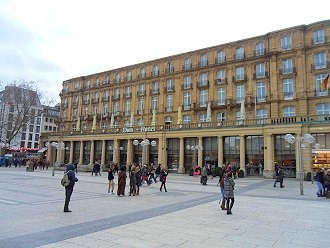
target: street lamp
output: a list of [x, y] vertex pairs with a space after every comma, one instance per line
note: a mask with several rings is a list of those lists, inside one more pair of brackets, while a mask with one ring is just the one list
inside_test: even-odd
[[[69, 148], [65, 146], [64, 142], [51, 142], [53, 143], [46, 142], [45, 145], [47, 148], [51, 148], [52, 147], [56, 149], [57, 150], [68, 150]], [[53, 164], [52, 172], [52, 176], [54, 176], [55, 172], [55, 164]], [[56, 163], [59, 162], [60, 162], [60, 158], [58, 156], [57, 159]], [[58, 153], [57, 155], [59, 156], [60, 154]]]
[[[315, 142], [315, 139], [311, 134], [307, 133], [300, 139], [296, 139], [293, 135], [290, 134], [286, 134], [284, 138], [285, 140], [286, 141], [291, 144], [297, 143], [298, 151], [297, 151], [299, 156], [298, 165], [298, 172], [300, 183], [300, 194], [303, 195], [303, 186], [304, 174], [302, 166], [302, 157], [301, 148], [306, 148], [307, 146], [303, 143], [311, 144]], [[312, 177], [312, 173], [311, 171], [311, 175]]]
[[187, 150], [189, 150], [193, 151], [193, 155], [192, 168], [193, 169], [196, 162], [196, 151], [204, 149], [203, 148], [203, 147], [198, 145], [192, 146], [194, 145], [189, 145], [189, 143], [186, 147]]
[[145, 147], [149, 146], [150, 145], [154, 147], [158, 144], [157, 143], [155, 140], [152, 140], [150, 143], [150, 140], [146, 139], [145, 139], [140, 142], [137, 140], [133, 140], [133, 145], [136, 146], [141, 145], [142, 147], [142, 165], [144, 165], [145, 161]]

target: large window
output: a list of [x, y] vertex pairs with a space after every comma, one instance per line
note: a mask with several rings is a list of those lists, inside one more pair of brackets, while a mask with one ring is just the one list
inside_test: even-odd
[[217, 73], [217, 84], [225, 83], [225, 77], [226, 79], [225, 70], [221, 69], [223, 70], [219, 70]]
[[152, 85], [152, 93], [158, 93], [159, 91], [159, 83], [157, 82], [153, 82]]
[[229, 163], [236, 166], [239, 166], [240, 152], [240, 137], [238, 136], [228, 136], [230, 137], [225, 137], [224, 142], [224, 162], [225, 164], [229, 164]]
[[266, 83], [264, 82], [257, 82], [256, 85], [257, 98], [257, 102], [265, 102], [266, 100]]
[[130, 103], [131, 103], [129, 100], [125, 102], [125, 113], [123, 114], [127, 115], [125, 116], [130, 115]]
[[142, 114], [143, 113], [144, 105], [144, 98], [143, 97], [139, 99], [138, 108], [138, 114]]
[[207, 121], [207, 115], [208, 114], [204, 113], [199, 115], [199, 119], [200, 123], [203, 123]]
[[291, 37], [292, 36], [284, 36], [283, 38], [282, 36], [281, 43], [281, 49], [284, 50], [290, 50], [292, 48]]
[[185, 61], [184, 65], [184, 69], [187, 70], [191, 69], [192, 65], [191, 63], [191, 59], [190, 58], [186, 58]]
[[236, 53], [235, 56], [236, 60], [244, 59], [244, 49], [245, 48], [241, 47], [236, 49]]
[[173, 95], [171, 94], [169, 95], [167, 95], [166, 102], [166, 111], [168, 112], [172, 112], [173, 110]]
[[266, 123], [266, 119], [268, 118], [268, 113], [267, 109], [258, 109], [257, 112], [257, 124], [262, 124]]
[[115, 82], [118, 83], [120, 82], [120, 73], [116, 73], [115, 76]]
[[256, 45], [256, 56], [259, 56], [264, 55], [265, 50], [264, 43], [262, 42], [258, 43]]
[[191, 76], [185, 76], [184, 79], [184, 89], [190, 89], [191, 87]]
[[244, 68], [243, 66], [241, 67], [237, 67], [236, 70], [236, 80], [244, 80]]
[[226, 120], [226, 114], [224, 112], [220, 112], [218, 113], [217, 114], [217, 122], [225, 122]]
[[183, 118], [183, 123], [185, 124], [189, 124], [191, 121], [191, 116], [189, 115], [184, 115]]
[[314, 55], [315, 70], [316, 69], [321, 69], [326, 68], [326, 53], [324, 52], [320, 53], [318, 53]]
[[167, 91], [172, 91], [174, 88], [174, 83], [173, 79], [169, 79], [166, 81], [166, 85]]
[[132, 73], [129, 69], [129, 71], [127, 71], [126, 78], [127, 81], [131, 81], [132, 79]]
[[292, 59], [285, 59], [287, 60], [283, 60], [282, 63], [283, 74], [293, 73], [291, 72], [293, 72], [293, 68]]
[[184, 101], [183, 108], [184, 110], [188, 110], [190, 109], [191, 101], [191, 96], [190, 92], [184, 92], [184, 99], [183, 103]]
[[154, 65], [153, 68], [153, 74], [152, 72], [153, 76], [155, 76], [159, 75], [159, 70], [158, 65]]
[[208, 85], [208, 74], [206, 73], [201, 73], [200, 76], [200, 86], [204, 86]]
[[219, 87], [217, 93], [217, 104], [220, 105], [224, 105], [226, 100], [226, 91], [224, 87]]
[[319, 103], [321, 104], [317, 104], [316, 109], [317, 107], [317, 114], [320, 115], [325, 115], [330, 114], [330, 103]]
[[200, 107], [206, 107], [208, 100], [208, 90], [201, 90], [200, 93]]
[[327, 75], [328, 74], [317, 74], [316, 76], [315, 74], [316, 88], [316, 92], [317, 96], [324, 96], [328, 95], [329, 89], [324, 91], [321, 89], [321, 85], [323, 81]]
[[289, 79], [283, 79], [283, 92], [284, 98], [285, 100], [289, 100], [293, 99], [294, 86], [293, 85], [293, 79], [291, 78], [287, 78]]
[[256, 77], [259, 78], [265, 77], [265, 63], [260, 63], [262, 64], [256, 64]]
[[202, 55], [201, 54], [200, 61], [200, 65], [203, 66], [207, 66], [208, 64], [208, 59], [206, 54]]
[[152, 99], [152, 110], [157, 110], [158, 106], [158, 97], [157, 96], [153, 96]]
[[289, 107], [284, 107], [283, 110], [283, 117], [291, 117], [296, 116], [295, 109], [295, 107], [293, 106], [287, 106]]
[[237, 101], [236, 99], [237, 103], [243, 102], [241, 101], [245, 100], [245, 87], [242, 83], [241, 85], [237, 85], [236, 90], [236, 95]]
[[226, 51], [222, 50], [218, 52], [217, 55], [217, 62], [220, 63], [224, 63], [226, 60], [225, 52]]
[[318, 30], [314, 32], [313, 39], [314, 44], [318, 44], [326, 42], [325, 41], [325, 35], [324, 30]]

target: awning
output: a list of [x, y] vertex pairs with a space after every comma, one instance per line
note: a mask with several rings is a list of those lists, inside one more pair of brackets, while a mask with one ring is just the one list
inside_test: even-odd
[[40, 148], [42, 149], [38, 150], [38, 153], [42, 153], [46, 151], [47, 151], [48, 148], [47, 147], [43, 147], [45, 148]]

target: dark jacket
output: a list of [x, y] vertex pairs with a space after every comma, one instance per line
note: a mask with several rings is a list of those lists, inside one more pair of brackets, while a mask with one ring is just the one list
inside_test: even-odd
[[66, 171], [68, 175], [69, 181], [70, 179], [70, 184], [66, 187], [74, 187], [76, 181], [77, 183], [78, 179], [77, 177], [76, 179], [75, 172], [75, 165], [73, 164], [69, 164], [68, 166], [67, 164]]
[[323, 184], [324, 182], [324, 173], [322, 172], [317, 172], [314, 178], [315, 180], [316, 181], [317, 181]]

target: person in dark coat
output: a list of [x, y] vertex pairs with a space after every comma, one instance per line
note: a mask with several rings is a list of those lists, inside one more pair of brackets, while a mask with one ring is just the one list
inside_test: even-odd
[[109, 194], [113, 194], [114, 188], [114, 167], [115, 166], [111, 165], [108, 171], [108, 181], [109, 183], [108, 188], [108, 192]]
[[136, 169], [134, 165], [133, 166], [132, 164], [131, 169], [129, 173], [130, 183], [130, 189], [129, 196], [133, 195], [134, 197], [136, 193]]
[[125, 192], [126, 180], [127, 176], [126, 173], [127, 167], [125, 166], [121, 166], [120, 171], [118, 174], [118, 184], [117, 195], [120, 196], [125, 196]]
[[69, 210], [69, 204], [71, 196], [72, 195], [74, 186], [77, 181], [78, 183], [78, 179], [75, 175], [75, 165], [73, 164], [69, 164], [66, 168], [66, 172], [70, 181], [70, 183], [69, 185], [65, 187], [65, 197], [64, 212], [71, 212], [73, 211]]
[[140, 186], [142, 185], [142, 177], [141, 168], [138, 164], [136, 167], [136, 195], [139, 195]]
[[280, 182], [280, 187], [282, 188], [284, 187], [283, 183], [284, 175], [283, 169], [278, 166], [276, 166], [275, 169], [275, 178], [274, 185], [272, 186], [276, 187], [277, 182]]
[[318, 197], [322, 197], [323, 196], [324, 184], [324, 174], [323, 169], [319, 169], [316, 174], [314, 178], [316, 183], [317, 189], [317, 193], [316, 193]]
[[166, 185], [166, 181], [168, 173], [167, 172], [164, 166], [162, 166], [160, 173], [160, 179], [161, 183], [160, 190], [161, 192], [164, 185], [165, 192], [167, 192]]
[[225, 175], [224, 178], [224, 197], [226, 201], [226, 204], [227, 214], [232, 214], [232, 212], [231, 210], [234, 204], [234, 189], [235, 183], [232, 177], [232, 172], [229, 170], [227, 170]]

